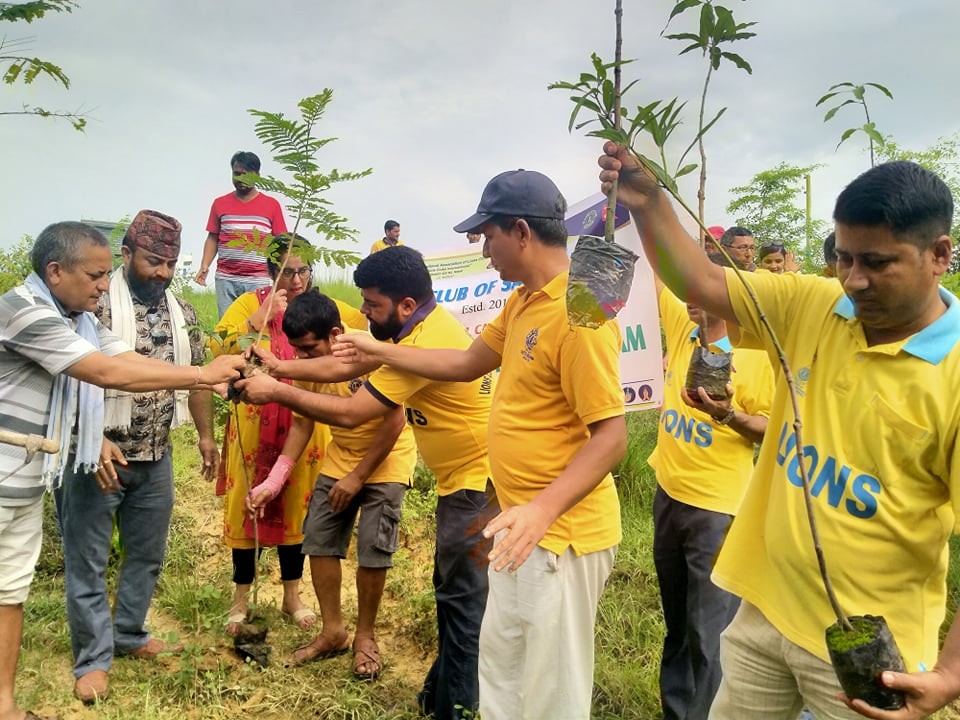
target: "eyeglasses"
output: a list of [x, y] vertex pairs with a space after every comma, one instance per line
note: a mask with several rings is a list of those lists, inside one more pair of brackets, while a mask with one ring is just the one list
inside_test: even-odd
[[298, 269], [288, 268], [283, 269], [280, 274], [282, 278], [288, 280], [292, 279], [297, 274], [302, 280], [306, 280], [312, 276], [312, 268], [308, 266], [305, 266]]
[[753, 252], [755, 249], [755, 245], [741, 245], [737, 246], [729, 246], [733, 249], [739, 251], [746, 251]]
[[160, 326], [162, 317], [157, 307], [152, 307], [147, 310], [145, 318], [149, 326], [149, 332], [151, 338], [155, 344], [164, 344], [168, 341], [169, 337]]

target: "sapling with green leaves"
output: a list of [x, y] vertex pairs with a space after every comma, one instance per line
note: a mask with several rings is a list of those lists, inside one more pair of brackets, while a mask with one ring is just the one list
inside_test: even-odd
[[[698, 225], [704, 234], [709, 233], [703, 219], [684, 200], [679, 193], [675, 176], [668, 172], [666, 145], [679, 125], [676, 102], [664, 104], [659, 100], [640, 106], [632, 113], [621, 105], [618, 114], [613, 83], [608, 83], [609, 70], [630, 63], [619, 58], [613, 63], [605, 63], [594, 53], [591, 57], [594, 73], [582, 73], [577, 83], [561, 82], [553, 83], [549, 89], [568, 89], [575, 105], [569, 124], [570, 131], [596, 123], [601, 127], [589, 131], [587, 135], [612, 141], [625, 148], [649, 177], [657, 181]], [[794, 376], [779, 339], [762, 309], [753, 288], [745, 281], [743, 273], [719, 245], [718, 250], [727, 260], [738, 280], [745, 288], [776, 353], [788, 387], [794, 416], [793, 428], [797, 447], [803, 447], [802, 426]], [[808, 519], [820, 573], [828, 598], [841, 626], [846, 630], [851, 627], [839, 604], [828, 573], [814, 514], [807, 465], [801, 462], [799, 467]], [[660, 164], [636, 150], [635, 140], [645, 132], [658, 148]], [[701, 3], [694, 0], [680, 0], [673, 15]], [[696, 143], [718, 119], [719, 114], [709, 123], [698, 128]], [[576, 122], [584, 109], [596, 114], [588, 120]], [[681, 162], [677, 164], [678, 172], [690, 172]]]
[[869, 145], [871, 167], [875, 167], [875, 147], [883, 147], [884, 139], [871, 118], [866, 99], [867, 88], [873, 87], [892, 100], [893, 96], [889, 89], [882, 85], [872, 82], [857, 85], [851, 82], [843, 82], [831, 86], [826, 94], [817, 101], [815, 108], [836, 97], [846, 97], [846, 99], [829, 109], [824, 116], [823, 123], [829, 122], [841, 108], [852, 104], [856, 104], [862, 107], [866, 121], [862, 126], [849, 128], [844, 131], [838, 143], [837, 148], [857, 132], [862, 132], [867, 136]]
[[[286, 250], [282, 251], [272, 235], [255, 233], [250, 237], [238, 237], [229, 244], [258, 252], [279, 266], [271, 293], [266, 301], [266, 317], [271, 316], [277, 285], [290, 257], [299, 257], [310, 266], [318, 262], [343, 268], [358, 261], [360, 257], [354, 252], [318, 243], [307, 245], [297, 238], [301, 227], [309, 228], [329, 242], [356, 241], [356, 231], [348, 225], [348, 220], [334, 211], [331, 201], [323, 195], [336, 184], [362, 178], [370, 174], [372, 169], [359, 171], [321, 170], [317, 160], [318, 153], [335, 138], [316, 137], [316, 128], [333, 96], [332, 89], [324, 89], [321, 93], [301, 99], [298, 104], [299, 119], [285, 117], [283, 113], [252, 109], [248, 112], [257, 119], [255, 130], [258, 139], [270, 148], [274, 162], [289, 174], [291, 179], [286, 181], [274, 176], [248, 173], [239, 177], [240, 182], [283, 196], [290, 202], [285, 206], [293, 222]], [[257, 333], [235, 339], [242, 345], [259, 343], [268, 327], [265, 322]], [[257, 605], [258, 574], [255, 575], [252, 591], [252, 607]], [[259, 553], [257, 517], [253, 514], [253, 526], [257, 557]], [[257, 372], [255, 360], [249, 360], [244, 374]], [[252, 488], [244, 465], [247, 493]]]
[[[719, 70], [724, 60], [752, 75], [752, 66], [742, 57], [727, 48], [731, 43], [755, 37], [756, 33], [748, 31], [756, 22], [740, 23], [736, 21], [731, 10], [710, 0], [677, 0], [667, 22], [668, 26], [674, 19], [688, 11], [700, 10], [697, 31], [669, 34], [666, 38], [688, 43], [679, 54], [683, 55], [698, 49], [707, 62], [706, 71], [698, 111], [698, 132], [691, 143], [680, 157], [679, 166], [696, 143], [700, 158], [700, 171], [698, 193], [698, 220], [703, 227], [707, 176], [707, 158], [703, 140], [704, 135], [724, 114], [726, 107], [721, 108], [709, 121], [705, 122], [707, 96], [713, 72]], [[697, 166], [686, 166], [692, 171]]]

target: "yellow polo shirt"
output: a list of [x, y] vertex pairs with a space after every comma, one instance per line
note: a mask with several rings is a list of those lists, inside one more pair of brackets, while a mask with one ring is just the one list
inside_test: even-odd
[[[960, 378], [960, 305], [954, 296], [940, 288], [949, 310], [926, 328], [903, 341], [868, 347], [860, 321], [837, 280], [793, 274], [747, 276], [782, 344], [797, 381], [806, 466], [811, 480], [814, 509], [828, 570], [845, 614], [884, 615], [911, 671], [921, 663], [933, 668], [938, 654], [938, 631], [945, 614], [945, 582], [950, 532], [957, 532], [957, 510], [960, 506], [960, 407], [952, 390]], [[715, 566], [714, 582], [754, 604], [788, 638], [826, 661], [824, 629], [835, 621], [819, 576], [804, 504], [793, 425], [794, 415], [781, 372], [766, 434], [754, 476]], [[744, 288], [729, 271], [726, 284], [734, 310], [744, 328], [768, 342]]]
[[[463, 489], [485, 491], [490, 472], [487, 456], [487, 432], [494, 381], [492, 372], [471, 382], [437, 382], [384, 365], [369, 376], [366, 385], [371, 394], [390, 406], [404, 405], [408, 423], [413, 431], [421, 456], [436, 477], [438, 494], [444, 496]], [[470, 335], [456, 318], [432, 299], [419, 308], [396, 344], [417, 347], [466, 349], [472, 342]]]
[[[687, 370], [698, 340], [698, 326], [689, 319], [684, 304], [665, 288], [659, 295], [659, 311], [669, 359], [664, 384], [664, 399], [659, 421], [657, 445], [647, 462], [656, 470], [657, 482], [671, 498], [698, 508], [731, 515], [736, 513], [753, 470], [754, 443], [729, 427], [719, 424], [708, 414], [685, 404], [683, 400]], [[774, 387], [774, 375], [764, 351], [734, 349], [731, 380], [734, 390], [733, 409], [752, 415], [769, 416]], [[725, 337], [712, 344], [715, 351], [728, 352], [733, 348]]]
[[390, 244], [386, 243], [382, 237], [380, 240], [376, 241], [371, 245], [371, 247], [369, 255], [389, 247], [400, 246], [404, 244], [403, 242], [398, 240], [395, 244]]
[[[536, 293], [521, 286], [509, 297], [500, 314], [481, 331], [480, 339], [502, 357], [501, 370], [492, 404], [488, 436], [490, 465], [501, 508], [526, 504], [558, 477], [589, 439], [588, 424], [624, 414], [624, 395], [620, 384], [619, 357], [622, 339], [619, 325], [613, 319], [595, 330], [568, 325], [565, 296], [568, 272], [562, 272]], [[618, 544], [621, 538], [619, 501], [612, 476], [608, 474], [588, 495], [551, 525], [539, 546], [560, 555], [570, 546], [578, 555], [606, 549]]]
[[[322, 474], [339, 479], [350, 473], [369, 450], [380, 427], [384, 421], [382, 417], [378, 417], [351, 429], [330, 425], [331, 440], [327, 448], [320, 470]], [[416, 462], [416, 447], [410, 427], [405, 424], [390, 453], [365, 482], [369, 484], [392, 482], [410, 485]], [[295, 382], [296, 386], [315, 393], [323, 393], [349, 398], [364, 384], [365, 376], [339, 383]]]

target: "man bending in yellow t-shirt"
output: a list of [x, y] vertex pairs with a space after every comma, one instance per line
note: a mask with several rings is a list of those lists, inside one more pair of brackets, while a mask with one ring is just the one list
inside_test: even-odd
[[[350, 645], [341, 610], [341, 559], [346, 556], [358, 512], [360, 516], [357, 531], [357, 578], [358, 614], [353, 646], [355, 675], [361, 679], [374, 679], [383, 667], [375, 637], [375, 623], [386, 575], [397, 547], [402, 502], [416, 463], [416, 449], [411, 435], [400, 407], [350, 429], [331, 427], [331, 436], [304, 523], [303, 553], [310, 557], [311, 575], [321, 612], [322, 629], [312, 642], [297, 649], [290, 660], [297, 664], [345, 652]], [[330, 354], [331, 343], [343, 330], [336, 302], [313, 290], [295, 298], [288, 306], [283, 319], [283, 331], [300, 357], [310, 358]], [[251, 491], [247, 505], [253, 512], [277, 495], [310, 437], [314, 420], [297, 414], [278, 461], [266, 480]], [[363, 385], [356, 381], [305, 387], [310, 391], [330, 392], [348, 398]]]
[[[713, 580], [744, 600], [720, 643], [723, 678], [709, 717], [713, 720], [794, 720], [805, 702], [817, 718], [924, 718], [960, 695], [960, 621], [954, 620], [939, 653], [938, 631], [945, 615], [948, 537], [958, 530], [960, 499], [960, 409], [954, 389], [960, 376], [960, 300], [938, 284], [951, 263], [953, 199], [943, 180], [912, 162], [893, 162], [873, 167], [850, 183], [837, 197], [834, 212], [838, 281], [805, 275], [754, 273], [744, 277], [779, 338], [794, 375], [804, 446], [797, 448], [794, 411], [781, 373], [754, 475], [715, 565]], [[633, 212], [651, 265], [677, 294], [763, 339], [769, 353], [772, 348], [747, 290], [731, 271], [710, 264], [683, 229], [663, 192], [622, 148], [608, 142], [599, 161], [603, 189], [619, 178], [619, 199]], [[844, 615], [884, 615], [910, 673], [882, 672], [879, 681], [906, 694], [906, 707], [893, 713], [870, 707], [861, 700], [838, 702], [839, 686], [825, 646], [824, 630], [836, 620], [819, 575], [805, 507], [800, 461], [808, 471], [813, 508], [832, 584]]]

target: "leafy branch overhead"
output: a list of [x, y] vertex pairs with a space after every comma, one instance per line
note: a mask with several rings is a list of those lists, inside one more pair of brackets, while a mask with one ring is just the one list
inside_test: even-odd
[[[348, 225], [348, 219], [334, 212], [331, 201], [322, 196], [336, 184], [365, 177], [373, 171], [369, 168], [358, 172], [346, 172], [335, 169], [323, 171], [315, 159], [322, 148], [337, 138], [319, 138], [314, 131], [333, 95], [332, 89], [324, 89], [321, 93], [302, 99], [298, 104], [300, 119], [287, 118], [281, 113], [252, 109], [247, 111], [257, 119], [255, 133], [260, 140], [271, 148], [273, 160], [291, 176], [289, 182], [270, 175], [247, 174], [240, 177], [240, 181], [271, 193], [282, 195], [290, 201], [285, 207], [294, 221], [292, 232], [296, 233], [302, 224], [330, 242], [356, 241], [357, 231]], [[346, 267], [357, 262], [360, 256], [351, 251], [331, 248], [318, 243], [312, 248], [304, 248], [300, 257], [309, 262]]]
[[[26, 85], [32, 84], [38, 77], [46, 77], [68, 90], [70, 86], [70, 79], [60, 66], [47, 60], [26, 54], [29, 47], [30, 38], [22, 38], [10, 40], [3, 36], [0, 40], [0, 66], [5, 67], [2, 72], [4, 84], [11, 85], [19, 82]], [[23, 21], [30, 23], [44, 17], [47, 12], [70, 12], [79, 5], [72, 0], [33, 0], [35, 1], [15, 4], [9, 3], [0, 3], [0, 21], [14, 22]], [[24, 104], [20, 110], [0, 111], [0, 115], [33, 115], [41, 117], [58, 117], [68, 120], [77, 131], [84, 130], [87, 120], [82, 110], [74, 111], [58, 111]]]
[[848, 105], [855, 104], [862, 106], [866, 121], [862, 126], [849, 128], [844, 131], [838, 143], [837, 148], [858, 131], [867, 135], [869, 143], [871, 166], [875, 166], [875, 146], [883, 148], [884, 140], [882, 135], [877, 129], [871, 118], [866, 100], [867, 87], [875, 88], [892, 100], [894, 96], [886, 87], [877, 83], [870, 82], [859, 85], [849, 82], [843, 82], [831, 86], [826, 94], [819, 99], [815, 106], [819, 107], [833, 98], [846, 97], [846, 99], [829, 109], [824, 116], [823, 123], [829, 122], [840, 109]]

